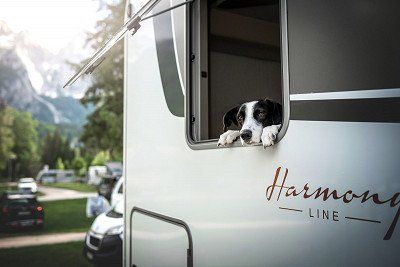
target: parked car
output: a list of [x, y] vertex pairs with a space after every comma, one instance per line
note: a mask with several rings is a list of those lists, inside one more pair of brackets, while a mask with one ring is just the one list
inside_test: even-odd
[[37, 192], [37, 186], [36, 181], [32, 178], [20, 178], [17, 186], [19, 191], [25, 191], [35, 193]]
[[123, 187], [124, 181], [123, 183], [124, 178], [122, 176], [115, 184], [114, 188], [112, 190], [111, 197], [110, 201], [112, 206], [119, 202], [123, 200]]
[[8, 191], [2, 194], [0, 201], [0, 216], [1, 226], [14, 229], [28, 227], [35, 227], [42, 228], [44, 224], [44, 210], [42, 206], [37, 200], [35, 195], [31, 194], [24, 194], [17, 192]]
[[123, 201], [120, 201], [108, 211], [99, 215], [94, 221], [90, 229], [87, 233], [84, 244], [83, 255], [91, 262], [97, 264], [103, 264], [107, 266], [122, 266], [122, 256], [123, 222]]

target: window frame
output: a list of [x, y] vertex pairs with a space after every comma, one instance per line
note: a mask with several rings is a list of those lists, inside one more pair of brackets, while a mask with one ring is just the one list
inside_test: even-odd
[[[199, 0], [188, 6], [186, 10], [186, 83], [185, 106], [185, 133], [186, 141], [189, 147], [194, 150], [215, 149], [222, 147], [217, 147], [217, 139], [212, 139], [199, 141], [195, 141], [193, 137], [192, 124], [193, 113], [192, 109], [196, 107], [201, 119], [201, 112], [200, 99], [200, 89], [209, 86], [209, 74], [206, 79], [201, 77], [201, 71], [202, 67], [207, 66], [209, 54], [208, 45], [208, 32], [208, 25], [201, 27], [201, 16], [205, 16], [201, 11], [204, 6], [205, 1]], [[277, 137], [276, 143], [280, 142], [286, 134], [290, 120], [289, 64], [288, 53], [288, 34], [287, 11], [287, 0], [279, 0], [280, 18], [281, 52], [282, 101], [283, 111], [283, 123], [280, 131]], [[237, 147], [243, 147], [237, 140], [228, 148]], [[251, 145], [256, 147], [262, 144]], [[196, 105], [192, 105], [196, 101]], [[194, 13], [198, 16], [193, 16]]]

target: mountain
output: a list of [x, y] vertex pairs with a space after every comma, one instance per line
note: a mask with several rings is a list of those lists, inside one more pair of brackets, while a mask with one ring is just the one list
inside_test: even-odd
[[72, 97], [58, 97], [54, 98], [45, 96], [42, 98], [47, 101], [56, 107], [57, 111], [61, 113], [64, 118], [64, 123], [68, 123], [72, 124], [81, 125], [86, 121], [86, 116], [90, 113], [94, 111], [94, 107], [90, 104], [87, 108], [74, 98]]
[[85, 121], [87, 115], [94, 109], [84, 107], [76, 98], [82, 95], [89, 82], [81, 83], [79, 87], [72, 87], [69, 91], [62, 88], [63, 84], [73, 72], [72, 66], [68, 65], [63, 57], [67, 57], [65, 50], [59, 55], [55, 55], [50, 52], [39, 45], [30, 38], [28, 34], [24, 32], [14, 33], [4, 22], [0, 21], [0, 97], [9, 105], [20, 110], [31, 112], [34, 118], [45, 123], [56, 123], [54, 124], [67, 123], [82, 125]]

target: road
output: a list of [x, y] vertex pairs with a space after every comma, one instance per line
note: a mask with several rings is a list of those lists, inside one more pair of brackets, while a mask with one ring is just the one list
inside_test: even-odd
[[84, 241], [86, 232], [82, 232], [80, 233], [61, 233], [41, 235], [35, 235], [15, 237], [5, 238], [0, 239], [0, 249], [14, 248], [32, 246], [36, 246], [49, 244], [68, 243], [66, 242]]
[[97, 192], [80, 192], [73, 190], [59, 188], [55, 188], [44, 186], [39, 186], [37, 190], [45, 194], [44, 196], [40, 196], [39, 195], [38, 200], [42, 202], [47, 201], [63, 200], [68, 199], [75, 199], [86, 198], [90, 197], [97, 196]]

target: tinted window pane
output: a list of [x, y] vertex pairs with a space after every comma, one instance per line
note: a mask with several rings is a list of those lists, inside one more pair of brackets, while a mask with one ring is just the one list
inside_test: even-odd
[[291, 94], [302, 93], [340, 91], [394, 88], [400, 88], [400, 18], [399, 14], [400, 8], [400, 0], [340, 0], [332, 1], [310, 0], [305, 1], [293, 0], [288, 0], [289, 63], [290, 73], [290, 86]]

